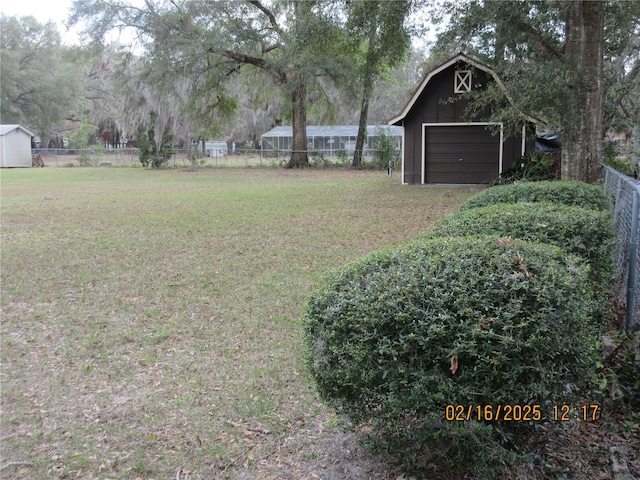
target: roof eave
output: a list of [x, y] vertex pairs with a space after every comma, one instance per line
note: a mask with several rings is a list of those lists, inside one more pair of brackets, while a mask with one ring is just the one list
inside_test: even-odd
[[398, 124], [405, 118], [432, 78], [436, 75], [450, 66], [461, 60], [465, 60], [468, 58], [463, 54], [458, 54], [433, 69], [428, 73], [425, 76], [421, 82], [414, 91], [414, 92], [399, 115], [388, 121], [388, 125]]
[[25, 128], [18, 124], [7, 124], [5, 125], [0, 125], [0, 131], [2, 135], [6, 135], [13, 131], [17, 129], [21, 130], [30, 136], [34, 136], [34, 134]]

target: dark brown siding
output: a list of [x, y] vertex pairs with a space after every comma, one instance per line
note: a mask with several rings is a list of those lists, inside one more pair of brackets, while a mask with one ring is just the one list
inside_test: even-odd
[[[503, 171], [505, 171], [512, 168], [519, 163], [523, 155], [522, 150], [522, 135], [521, 130], [505, 140], [503, 150]], [[528, 122], [526, 125], [525, 155], [534, 151], [535, 145], [535, 126]]]
[[[454, 93], [454, 76], [456, 70], [473, 70], [472, 89], [483, 88], [492, 78], [486, 71], [474, 69], [462, 62], [458, 62], [434, 76], [417, 99], [403, 121], [404, 131], [404, 183], [421, 183], [422, 159], [422, 148], [426, 143], [422, 136], [423, 124], [480, 122], [488, 121], [490, 110], [479, 112], [471, 119], [465, 112], [468, 102], [462, 95]], [[478, 161], [476, 166], [465, 168], [460, 172], [459, 163], [444, 159], [433, 164], [426, 162], [425, 183], [445, 182], [450, 183], [486, 183], [489, 175], [494, 181], [499, 173], [499, 148], [496, 147], [492, 165], [487, 164], [492, 153], [482, 153], [483, 159]], [[513, 137], [505, 139], [503, 147], [503, 171], [509, 168], [521, 157], [521, 135], [517, 134]], [[466, 138], [457, 138], [448, 144], [452, 148], [451, 155], [457, 155], [455, 145], [468, 143]], [[461, 125], [459, 130], [452, 130], [453, 134], [468, 134]], [[499, 136], [489, 135], [492, 144], [499, 142]], [[485, 133], [475, 133], [471, 135], [480, 138], [486, 138]], [[483, 149], [487, 146], [479, 146], [476, 150]], [[438, 180], [448, 176], [448, 180]]]
[[507, 138], [504, 143], [503, 148], [503, 171], [507, 170], [513, 167], [514, 163], [518, 161], [521, 156], [521, 134], [511, 137]]
[[479, 125], [463, 126], [425, 126], [425, 183], [448, 183], [481, 184], [490, 183], [497, 178], [499, 168], [500, 138], [499, 134], [493, 135], [485, 126]]

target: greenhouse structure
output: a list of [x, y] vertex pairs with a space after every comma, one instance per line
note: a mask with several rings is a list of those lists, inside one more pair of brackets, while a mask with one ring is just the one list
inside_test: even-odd
[[[355, 149], [358, 125], [343, 125], [341, 126], [307, 126], [307, 146], [310, 154], [322, 154], [329, 158], [342, 155], [349, 156], [353, 155]], [[293, 140], [291, 126], [278, 126], [261, 135], [261, 156], [266, 157], [273, 157], [286, 156], [290, 154]], [[402, 127], [383, 125], [367, 125], [367, 136], [363, 148], [363, 157], [370, 158], [375, 156], [378, 145], [384, 137], [392, 138], [398, 151], [401, 149], [402, 135]]]

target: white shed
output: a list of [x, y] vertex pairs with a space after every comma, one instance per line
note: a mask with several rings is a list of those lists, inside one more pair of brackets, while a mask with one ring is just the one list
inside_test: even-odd
[[0, 167], [32, 167], [32, 162], [31, 141], [32, 133], [20, 125], [0, 125]]

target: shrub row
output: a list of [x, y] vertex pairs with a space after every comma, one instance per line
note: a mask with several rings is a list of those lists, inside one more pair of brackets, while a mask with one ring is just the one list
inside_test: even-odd
[[542, 181], [540, 182], [527, 182], [497, 186], [484, 190], [470, 198], [460, 206], [460, 211], [494, 204], [525, 202], [549, 202], [598, 210], [610, 210], [611, 202], [602, 188], [596, 185], [579, 182]]
[[[593, 282], [603, 285], [610, 274], [610, 219], [606, 211], [549, 203], [519, 203], [517, 197], [509, 204], [492, 205], [461, 211], [447, 217], [412, 242], [373, 253], [328, 276], [310, 300], [303, 317], [308, 354], [306, 362], [322, 398], [358, 425], [368, 425], [375, 445], [400, 456], [413, 473], [427, 474], [433, 465], [463, 468], [469, 474], [491, 478], [513, 459], [514, 452], [543, 419], [550, 419], [552, 404], [576, 402], [593, 380], [598, 356], [598, 326], [593, 320], [595, 306]], [[540, 405], [542, 418], [535, 421], [510, 421], [478, 417], [477, 409], [487, 405]], [[446, 411], [456, 405], [464, 405], [463, 421], [446, 421]], [[551, 194], [538, 194], [535, 199], [552, 198]]]
[[[551, 395], [559, 401], [569, 401], [573, 389], [566, 386], [581, 383], [590, 369], [592, 351], [588, 347], [593, 329], [585, 328], [584, 321], [590, 311], [589, 290], [586, 286], [588, 270], [578, 258], [554, 247], [497, 237], [433, 238], [376, 253], [352, 264], [330, 277], [310, 301], [304, 318], [310, 350], [309, 366], [325, 399], [349, 413], [355, 420], [394, 411], [405, 396], [424, 410], [437, 412], [441, 418], [448, 403], [544, 403]], [[451, 360], [457, 357], [456, 372], [451, 369]], [[572, 339], [564, 334], [568, 331], [576, 333]]]
[[606, 288], [612, 280], [614, 268], [611, 254], [614, 236], [609, 211], [596, 210], [554, 203], [526, 203], [496, 204], [457, 212], [442, 218], [435, 227], [425, 232], [424, 236], [430, 238], [445, 236], [486, 235], [491, 234], [558, 246], [585, 259], [591, 267], [591, 279], [599, 288]]
[[410, 470], [426, 472], [431, 463], [450, 465], [462, 463], [476, 472], [489, 467], [488, 459], [497, 451], [482, 448], [512, 434], [519, 422], [477, 422], [477, 416], [465, 421], [445, 422], [447, 405], [546, 405], [545, 417], [550, 414], [548, 402], [572, 402], [583, 382], [591, 378], [595, 363], [595, 328], [584, 321], [590, 315], [591, 301], [587, 268], [580, 259], [555, 247], [496, 237], [444, 237], [418, 241], [368, 256], [331, 275], [309, 302], [304, 321], [309, 354], [307, 362], [322, 398], [359, 425], [368, 424], [374, 429], [377, 445], [385, 444], [389, 452], [401, 453]]

